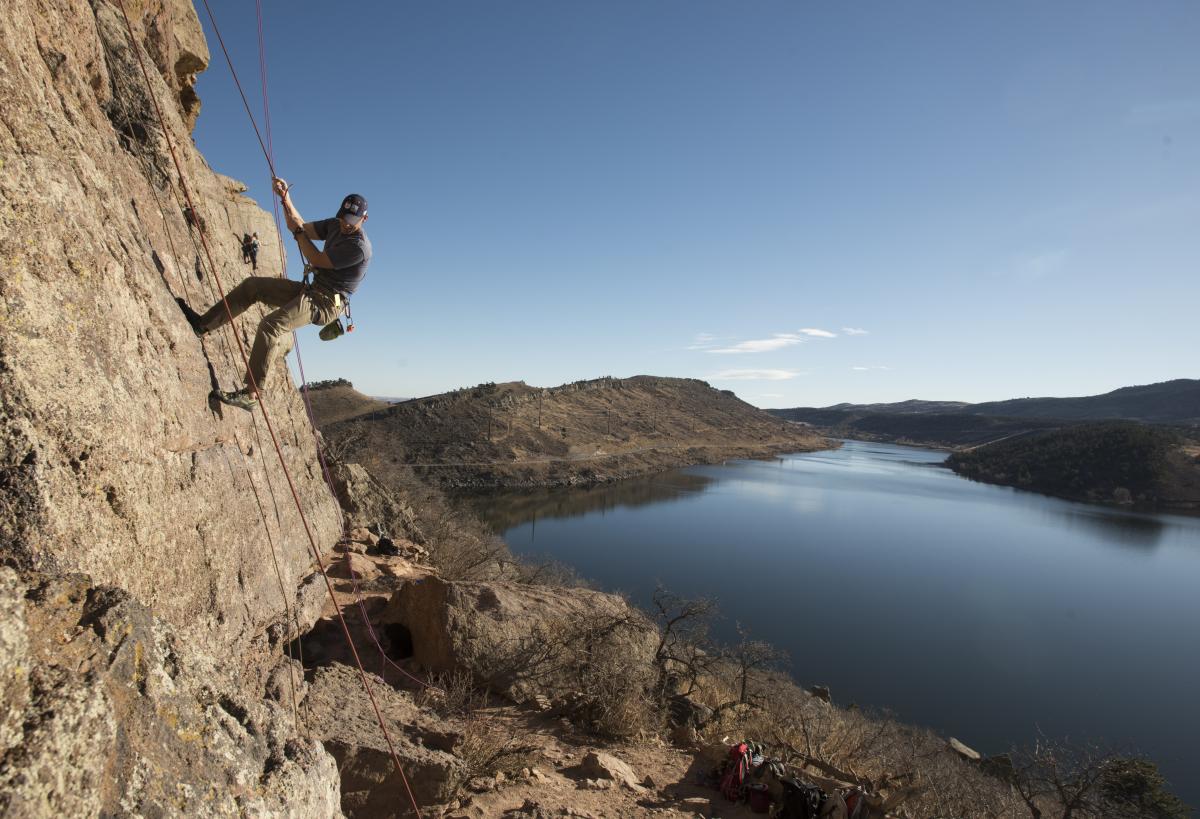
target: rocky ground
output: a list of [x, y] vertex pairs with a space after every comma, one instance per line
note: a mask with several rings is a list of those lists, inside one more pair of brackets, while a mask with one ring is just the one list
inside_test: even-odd
[[[379, 554], [376, 535], [360, 528], [356, 541], [342, 546], [331, 573], [364, 663], [379, 672], [370, 675], [417, 800], [427, 814], [457, 817], [750, 817], [749, 806], [730, 802], [697, 780], [722, 760], [726, 745], [678, 748], [657, 737], [640, 742], [602, 742], [561, 714], [538, 690], [491, 679], [507, 696], [470, 694], [450, 673], [462, 669], [491, 674], [491, 653], [536, 621], [550, 621], [578, 607], [623, 606], [617, 598], [585, 590], [523, 588], [512, 584], [447, 583], [422, 561], [421, 547], [401, 541], [401, 555]], [[333, 605], [327, 604], [315, 629], [300, 642], [306, 658], [300, 712], [307, 726], [338, 761], [342, 779], [342, 808], [348, 816], [386, 816], [408, 803], [356, 673], [350, 667]], [[396, 618], [404, 619], [405, 640], [397, 639]], [[288, 691], [278, 684], [274, 694], [286, 704]], [[364, 610], [376, 638], [364, 625]], [[524, 696], [524, 704], [514, 704], [510, 698]]]

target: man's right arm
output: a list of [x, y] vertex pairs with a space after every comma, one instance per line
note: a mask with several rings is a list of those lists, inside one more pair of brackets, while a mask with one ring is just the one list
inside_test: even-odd
[[280, 197], [284, 212], [285, 220], [288, 230], [294, 233], [298, 228], [302, 228], [305, 236], [312, 240], [316, 240], [320, 237], [313, 223], [305, 222], [299, 212], [291, 201], [288, 187], [282, 179], [274, 178], [274, 185], [275, 191]]

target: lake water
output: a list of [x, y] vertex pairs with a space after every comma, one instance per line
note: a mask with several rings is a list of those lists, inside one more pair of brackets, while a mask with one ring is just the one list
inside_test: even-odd
[[899, 718], [955, 736], [984, 753], [999, 753], [1032, 740], [1039, 728], [1049, 736], [1097, 739], [1151, 756], [1186, 802], [1200, 806], [1200, 775], [1195, 771], [1200, 743], [1200, 659], [1196, 631], [1200, 617], [1200, 518], [1130, 513], [965, 481], [940, 465], [945, 453], [883, 444], [848, 442], [839, 450], [691, 468], [596, 489], [547, 491], [489, 498], [481, 507], [517, 554], [550, 556], [571, 566], [602, 589], [623, 591], [644, 605], [659, 581], [677, 594], [716, 598], [726, 618], [722, 637], [734, 637], [733, 618], [792, 656], [792, 674], [803, 684], [828, 684], [836, 702], [890, 709]]

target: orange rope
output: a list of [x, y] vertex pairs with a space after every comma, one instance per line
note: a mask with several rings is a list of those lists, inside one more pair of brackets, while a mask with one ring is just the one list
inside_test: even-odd
[[[146, 174], [150, 190], [162, 217], [164, 230], [184, 295], [190, 299], [190, 290], [187, 285], [187, 277], [179, 267], [181, 258], [175, 245], [172, 232], [165, 208], [154, 183], [150, 163], [141, 147], [140, 139], [129, 135], [130, 144], [134, 146], [131, 151], [140, 161]], [[248, 482], [254, 494], [268, 542], [285, 612], [286, 619], [292, 620], [293, 616], [284, 585], [270, 528], [262, 501], [251, 475], [246, 456], [239, 445], [239, 451]], [[289, 665], [289, 680], [294, 724], [300, 729], [294, 669]], [[123, 94], [119, 93], [115, 96], [119, 101], [127, 123], [133, 123], [133, 115]], [[177, 207], [183, 209], [171, 181], [168, 177], [166, 183]], [[276, 511], [277, 523], [279, 519], [277, 503], [268, 473], [264, 472]], [[199, 260], [200, 250], [189, 228], [189, 237]], [[112, 51], [106, 41], [105, 48], [112, 60]], [[292, 659], [290, 644], [286, 647], [288, 658]], [[299, 635], [299, 621], [295, 618], [295, 625]], [[303, 663], [302, 648], [299, 652], [301, 666]], [[233, 471], [226, 454], [226, 465]], [[260, 437], [260, 453], [262, 449]]]

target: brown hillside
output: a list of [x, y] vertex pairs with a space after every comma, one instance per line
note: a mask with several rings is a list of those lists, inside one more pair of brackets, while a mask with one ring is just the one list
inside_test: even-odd
[[383, 476], [408, 466], [445, 487], [483, 487], [597, 483], [684, 465], [829, 447], [827, 440], [776, 418], [737, 398], [732, 392], [718, 390], [699, 380], [639, 376], [627, 379], [603, 378], [546, 389], [531, 387], [521, 382], [477, 387], [404, 402], [373, 412], [322, 426], [332, 447]]
[[316, 423], [320, 426], [333, 423], [388, 408], [391, 403], [362, 394], [347, 384], [336, 384], [332, 386], [320, 388], [310, 388], [309, 397]]

